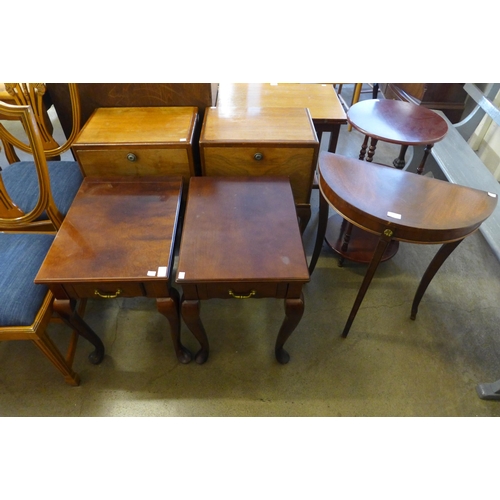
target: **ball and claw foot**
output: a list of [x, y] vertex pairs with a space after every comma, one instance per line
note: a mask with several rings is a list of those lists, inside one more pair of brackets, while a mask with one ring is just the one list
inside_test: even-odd
[[279, 348], [275, 350], [275, 356], [277, 360], [280, 364], [286, 364], [290, 361], [290, 356], [287, 351], [282, 348]]

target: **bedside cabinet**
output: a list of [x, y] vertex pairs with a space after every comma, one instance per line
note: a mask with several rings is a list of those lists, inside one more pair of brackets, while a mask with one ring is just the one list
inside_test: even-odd
[[184, 185], [187, 188], [190, 177], [195, 175], [193, 155], [193, 140], [195, 128], [198, 118], [198, 109], [194, 107], [131, 107], [115, 108], [99, 108], [95, 110], [83, 128], [72, 146], [72, 150], [82, 170], [84, 176], [100, 177], [109, 176], [182, 176]]
[[319, 144], [309, 111], [305, 108], [209, 108], [205, 114], [199, 143], [202, 175], [207, 176], [289, 176], [296, 207], [300, 222], [301, 232], [305, 229], [311, 215], [310, 198], [319, 149]]

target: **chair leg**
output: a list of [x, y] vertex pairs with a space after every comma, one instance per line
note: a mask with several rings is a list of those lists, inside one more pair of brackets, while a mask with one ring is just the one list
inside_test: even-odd
[[70, 365], [53, 342], [44, 331], [43, 333], [39, 333], [38, 338], [32, 340], [33, 342], [53, 364], [63, 375], [66, 383], [77, 387], [80, 383], [80, 379], [77, 373], [73, 371]]
[[[351, 105], [351, 106], [359, 102], [359, 100], [363, 84], [361, 83], [356, 83], [354, 89]], [[350, 124], [349, 123], [347, 129], [349, 133], [352, 129], [352, 125]]]

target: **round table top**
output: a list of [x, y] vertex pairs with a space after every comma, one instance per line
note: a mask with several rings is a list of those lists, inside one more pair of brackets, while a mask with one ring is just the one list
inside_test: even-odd
[[389, 228], [393, 231], [392, 239], [416, 243], [445, 243], [463, 238], [478, 228], [483, 221], [493, 212], [497, 203], [497, 195], [396, 169], [322, 151], [319, 158], [319, 186], [328, 203], [343, 217], [357, 226], [379, 235]]
[[404, 145], [428, 145], [436, 143], [446, 135], [448, 128], [446, 121], [436, 113], [429, 109], [412, 103], [389, 99], [373, 99], [358, 102], [351, 107], [347, 114], [348, 122], [357, 130], [370, 137], [387, 142]]

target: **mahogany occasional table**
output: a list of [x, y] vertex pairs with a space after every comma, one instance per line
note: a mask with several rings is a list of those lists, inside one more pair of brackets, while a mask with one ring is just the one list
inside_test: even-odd
[[215, 298], [233, 299], [268, 298], [285, 299], [285, 318], [279, 331], [275, 346], [275, 358], [282, 364], [289, 362], [289, 355], [282, 347], [299, 322], [304, 310], [302, 286], [310, 280], [290, 183], [287, 177], [191, 177], [182, 232], [176, 283], [182, 286], [181, 314], [187, 326], [202, 345], [195, 357], [197, 363], [202, 364], [207, 360], [209, 353], [208, 339], [200, 317], [200, 300]]
[[[401, 169], [405, 166], [404, 157], [408, 146], [425, 146], [424, 155], [417, 170], [417, 174], [422, 174], [427, 157], [434, 143], [438, 142], [446, 135], [448, 128], [444, 119], [430, 109], [407, 102], [387, 99], [373, 99], [355, 103], [347, 112], [347, 120], [355, 129], [364, 134], [365, 138], [360, 151], [359, 159], [372, 163], [378, 141], [402, 145], [399, 157], [392, 162], [394, 167]], [[337, 215], [333, 215], [329, 223], [326, 238], [327, 242], [336, 253], [340, 255], [339, 265], [342, 265], [344, 257], [354, 262], [365, 263], [370, 262], [377, 244], [377, 238], [346, 223]], [[382, 260], [389, 260], [397, 251], [399, 242], [393, 241], [384, 254]]]
[[[77, 299], [98, 298], [110, 300], [120, 297], [150, 297], [156, 299], [157, 310], [166, 317], [170, 325], [172, 339], [178, 360], [187, 364], [191, 359], [191, 354], [180, 342], [179, 300], [178, 293], [171, 285], [171, 272], [182, 190], [182, 177], [135, 177], [119, 177], [85, 178], [34, 282], [48, 285], [55, 297], [54, 309], [64, 318], [70, 315], [70, 307]], [[91, 329], [82, 321], [86, 329]]]
[[320, 253], [328, 220], [328, 210], [330, 205], [344, 218], [356, 226], [377, 236], [378, 243], [345, 327], [342, 336], [346, 337], [387, 246], [394, 240], [420, 244], [442, 244], [423, 276], [414, 298], [410, 318], [415, 319], [420, 301], [432, 279], [443, 263], [463, 239], [478, 229], [482, 222], [490, 216], [497, 204], [497, 195], [387, 167], [323, 152], [319, 160], [320, 211], [317, 238], [309, 268], [312, 275]]

